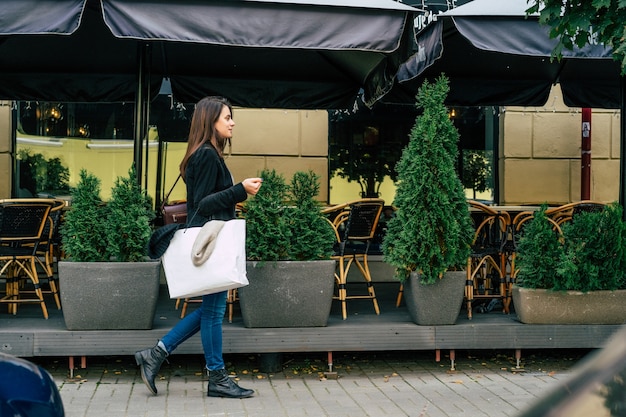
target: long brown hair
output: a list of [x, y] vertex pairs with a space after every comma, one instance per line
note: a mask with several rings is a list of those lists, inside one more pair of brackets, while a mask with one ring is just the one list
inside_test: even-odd
[[[191, 121], [187, 150], [180, 164], [180, 172], [183, 179], [185, 179], [185, 173], [188, 162], [192, 154], [202, 146], [207, 143], [215, 148], [221, 157], [226, 146], [230, 142], [230, 138], [224, 138], [219, 135], [215, 128], [215, 124], [219, 118], [224, 106], [228, 107], [232, 116], [233, 109], [229, 101], [222, 97], [210, 96], [202, 99], [197, 103]], [[215, 141], [211, 141], [214, 137]]]

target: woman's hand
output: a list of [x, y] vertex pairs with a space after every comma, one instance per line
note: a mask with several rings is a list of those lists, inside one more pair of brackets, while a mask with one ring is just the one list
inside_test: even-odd
[[243, 179], [242, 184], [246, 192], [251, 195], [256, 195], [262, 184], [263, 179], [261, 178], [248, 178], [244, 180]]

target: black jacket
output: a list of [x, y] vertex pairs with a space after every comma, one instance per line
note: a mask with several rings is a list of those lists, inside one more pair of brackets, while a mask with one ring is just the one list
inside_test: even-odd
[[189, 223], [183, 225], [177, 224], [166, 225], [155, 231], [152, 235], [149, 243], [148, 254], [153, 259], [158, 259], [164, 254], [173, 236], [178, 229], [189, 227], [200, 227], [210, 219], [221, 220], [229, 220], [235, 218], [235, 207], [238, 202], [244, 202], [247, 198], [247, 194], [241, 182], [233, 185], [233, 178], [224, 161], [213, 147], [205, 144], [190, 157], [186, 170], [185, 180], [187, 188], [187, 218]]
[[201, 226], [210, 219], [223, 220], [229, 220], [235, 218], [235, 207], [237, 203], [246, 200], [247, 194], [241, 182], [233, 186], [233, 178], [224, 161], [213, 147], [205, 144], [192, 155], [186, 168], [187, 203], [188, 219], [190, 226]]

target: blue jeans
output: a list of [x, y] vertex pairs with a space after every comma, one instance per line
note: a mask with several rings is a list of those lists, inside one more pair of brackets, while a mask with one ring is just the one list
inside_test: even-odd
[[200, 330], [201, 335], [201, 339], [205, 357], [207, 369], [211, 371], [226, 368], [222, 356], [222, 324], [226, 309], [227, 291], [217, 293], [206, 295], [202, 297], [201, 307], [188, 314], [161, 339], [169, 355], [181, 344]]

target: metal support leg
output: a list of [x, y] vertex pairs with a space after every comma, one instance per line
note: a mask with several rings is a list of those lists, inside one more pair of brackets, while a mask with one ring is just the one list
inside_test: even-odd
[[337, 372], [333, 371], [333, 358], [332, 351], [328, 351], [328, 370], [325, 374], [326, 378], [329, 379], [337, 379]]
[[[70, 378], [74, 378], [74, 356], [69, 356], [69, 370]], [[87, 367], [86, 356], [81, 356], [81, 363], [80, 365], [81, 369], [85, 369]]]
[[524, 371], [520, 364], [521, 362], [521, 349], [517, 349], [515, 350], [516, 366], [515, 371], [518, 372]]

